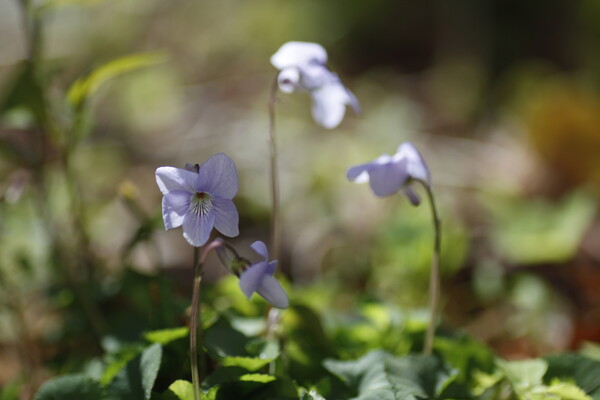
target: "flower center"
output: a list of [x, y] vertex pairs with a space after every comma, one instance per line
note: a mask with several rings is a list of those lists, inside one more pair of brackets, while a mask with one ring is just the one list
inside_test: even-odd
[[199, 216], [203, 216], [207, 214], [213, 207], [212, 201], [212, 196], [205, 192], [197, 192], [191, 195], [190, 202], [189, 211]]

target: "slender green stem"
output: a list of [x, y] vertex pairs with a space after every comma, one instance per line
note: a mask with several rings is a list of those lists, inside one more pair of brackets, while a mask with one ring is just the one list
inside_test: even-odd
[[224, 244], [221, 240], [217, 239], [211, 242], [202, 248], [194, 248], [194, 278], [191, 310], [190, 331], [190, 354], [192, 381], [195, 400], [200, 400], [200, 384], [205, 371], [205, 365], [203, 355], [198, 356], [198, 339], [203, 340], [203, 332], [201, 319], [200, 296], [200, 290], [204, 264], [207, 256], [212, 250]]
[[271, 250], [275, 259], [279, 259], [280, 235], [280, 215], [279, 185], [278, 172], [277, 149], [275, 130], [275, 107], [277, 100], [277, 96], [278, 85], [276, 77], [272, 84], [268, 106], [269, 112], [269, 131], [270, 153], [270, 172], [271, 194], [272, 209], [271, 230]]
[[432, 351], [439, 308], [440, 296], [440, 263], [441, 241], [441, 223], [435, 203], [432, 189], [427, 183], [420, 181], [425, 188], [430, 205], [434, 228], [434, 242], [429, 291], [430, 299], [430, 319], [425, 338], [423, 353], [426, 355], [430, 355]]

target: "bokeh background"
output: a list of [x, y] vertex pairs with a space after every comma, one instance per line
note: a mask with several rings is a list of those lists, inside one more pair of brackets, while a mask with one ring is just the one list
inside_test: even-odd
[[[43, 379], [77, 363], [73, 354], [93, 352], [85, 309], [55, 267], [57, 242], [67, 254], [84, 244], [93, 271], [73, 267], [75, 283], [81, 274], [92, 274], [98, 309], [114, 336], [134, 336], [150, 326], [182, 323], [156, 298], [169, 296], [181, 308], [190, 300], [192, 250], [178, 230], [164, 231], [160, 215], [161, 196], [153, 176], [157, 166], [202, 162], [216, 152], [225, 152], [237, 163], [241, 188], [236, 200], [241, 216], [240, 235], [231, 242], [241, 250], [257, 239], [268, 240], [270, 218], [268, 120], [269, 87], [277, 74], [268, 59], [285, 41], [317, 41], [329, 51], [329, 64], [361, 102], [361, 116], [349, 112], [340, 127], [328, 132], [313, 122], [307, 94], [280, 95], [276, 106], [284, 235], [281, 265], [292, 297], [319, 293], [319, 306], [339, 315], [351, 314], [357, 301], [373, 299], [391, 304], [400, 311], [425, 316], [432, 242], [431, 221], [427, 205], [414, 208], [403, 197], [375, 198], [367, 186], [354, 185], [345, 179], [346, 168], [394, 151], [401, 142], [409, 141], [417, 146], [429, 164], [443, 225], [443, 327], [466, 332], [491, 346], [501, 357], [518, 358], [570, 350], [600, 339], [600, 3], [594, 0], [326, 1], [225, 0], [206, 2], [182, 0], [1, 0], [0, 5], [0, 355], [0, 386], [20, 380], [31, 370]], [[86, 135], [70, 158], [83, 214], [69, 206], [69, 187], [50, 142], [41, 158], [36, 146], [47, 133], [32, 110], [14, 99], [14, 93], [36, 93], [34, 85], [18, 85], [27, 64], [30, 28], [24, 22], [23, 9], [37, 9], [41, 28], [38, 74], [43, 75], [46, 99], [58, 123], [70, 120], [66, 97], [73, 82], [111, 60], [137, 53], [159, 54], [160, 62], [116, 77], [102, 85], [89, 102], [85, 122]], [[207, 272], [210, 281], [217, 281], [226, 271], [211, 257]], [[44, 213], [53, 215], [52, 230], [44, 223]], [[82, 243], [77, 224], [88, 234]], [[35, 170], [44, 167], [42, 181]]]

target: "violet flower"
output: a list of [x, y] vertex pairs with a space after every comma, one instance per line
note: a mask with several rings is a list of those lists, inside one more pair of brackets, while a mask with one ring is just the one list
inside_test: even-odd
[[213, 156], [201, 165], [189, 169], [182, 169], [171, 167], [161, 167], [156, 170], [156, 180], [160, 190], [164, 196], [162, 202], [162, 213], [166, 230], [182, 226], [185, 239], [193, 246], [198, 247], [204, 245], [208, 240], [213, 227], [226, 236], [234, 237], [239, 234], [239, 218], [237, 210], [232, 200], [238, 189], [238, 182], [237, 171], [234, 163], [225, 153], [220, 153]]
[[273, 276], [277, 264], [276, 260], [270, 261], [266, 245], [260, 241], [256, 241], [251, 244], [251, 248], [264, 259], [249, 266], [246, 270], [241, 273], [239, 283], [242, 291], [249, 299], [255, 291], [276, 308], [287, 308], [289, 305], [289, 300], [286, 293], [277, 280]]
[[270, 59], [271, 64], [281, 71], [278, 76], [278, 86], [281, 91], [287, 93], [298, 91], [307, 91], [312, 99], [312, 115], [316, 122], [327, 129], [333, 129], [340, 124], [345, 114], [346, 105], [351, 106], [356, 113], [360, 113], [360, 107], [356, 98], [342, 83], [338, 75], [330, 71], [326, 66], [327, 54], [324, 48], [316, 43], [291, 41], [284, 44]]
[[410, 185], [411, 181], [418, 180], [429, 186], [431, 185], [430, 172], [424, 160], [418, 151], [412, 144], [407, 142], [402, 144], [398, 148], [397, 153], [392, 156], [385, 153], [372, 162], [355, 166], [348, 169], [347, 174], [348, 179], [357, 183], [361, 183], [368, 182], [375, 195], [379, 197], [384, 197], [392, 195], [401, 190], [409, 199], [414, 206], [420, 204], [420, 198]]

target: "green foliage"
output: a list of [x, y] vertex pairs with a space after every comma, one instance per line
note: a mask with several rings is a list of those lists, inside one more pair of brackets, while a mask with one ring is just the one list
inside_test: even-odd
[[99, 383], [86, 376], [80, 375], [65, 375], [48, 381], [39, 389], [35, 396], [34, 400], [79, 400], [83, 399], [90, 400], [105, 400], [105, 395], [103, 389]]
[[175, 340], [185, 337], [189, 335], [189, 328], [185, 327], [181, 327], [179, 328], [175, 328], [158, 330], [145, 333], [144, 336], [145, 339], [153, 343], [158, 343], [164, 345], [169, 343]]
[[162, 356], [162, 346], [156, 343], [146, 349], [138, 356], [126, 364], [124, 368], [120, 370], [108, 386], [107, 391], [109, 400], [122, 400], [135, 398], [140, 399], [149, 399], [153, 387], [160, 367]]

